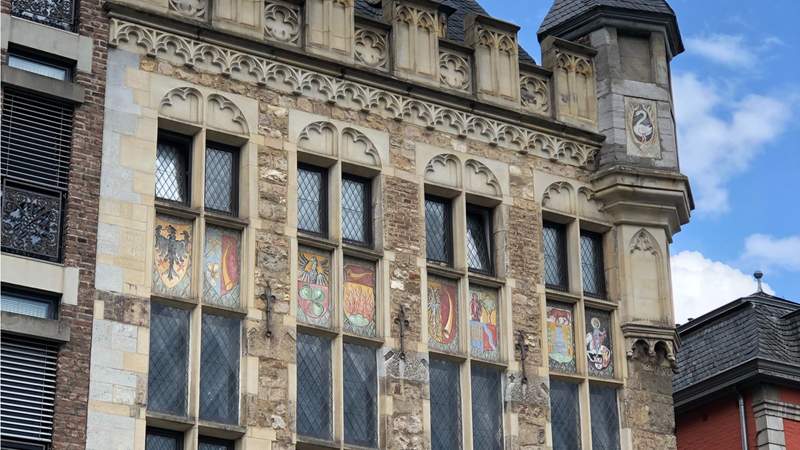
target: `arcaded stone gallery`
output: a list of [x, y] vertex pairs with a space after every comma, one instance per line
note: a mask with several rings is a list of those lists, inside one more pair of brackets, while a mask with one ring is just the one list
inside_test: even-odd
[[109, 0], [104, 3], [108, 34], [88, 402], [86, 449], [227, 449], [638, 450], [675, 448], [671, 384], [676, 346], [669, 269], [669, 244], [693, 208], [688, 181], [679, 173], [669, 61], [684, 50], [674, 14], [664, 0], [556, 0], [538, 32], [543, 55], [536, 59], [518, 45], [518, 26], [491, 17], [473, 0]]

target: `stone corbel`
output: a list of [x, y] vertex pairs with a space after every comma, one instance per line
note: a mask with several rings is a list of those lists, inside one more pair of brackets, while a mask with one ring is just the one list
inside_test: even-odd
[[626, 355], [629, 360], [635, 360], [647, 365], [658, 367], [668, 367], [674, 371], [677, 370], [676, 352], [680, 345], [680, 340], [675, 329], [671, 328], [656, 327], [644, 324], [629, 323], [621, 325], [626, 346]]
[[474, 49], [475, 57], [475, 80], [477, 96], [482, 100], [518, 108], [520, 103], [519, 53], [517, 35], [520, 27], [487, 16], [471, 13], [465, 18], [466, 44]]
[[544, 67], [552, 71], [556, 118], [564, 122], [592, 130], [597, 130], [597, 110], [596, 73], [594, 67], [593, 60], [597, 50], [575, 43], [551, 36], [542, 41], [543, 61]]

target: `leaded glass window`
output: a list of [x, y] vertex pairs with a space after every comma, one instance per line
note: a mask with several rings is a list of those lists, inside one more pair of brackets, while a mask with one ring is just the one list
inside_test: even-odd
[[581, 268], [584, 294], [600, 298], [605, 297], [605, 277], [603, 259], [602, 235], [582, 230], [580, 238]]
[[620, 450], [619, 424], [619, 413], [617, 403], [617, 390], [612, 387], [607, 387], [598, 385], [590, 384], [590, 402], [591, 416], [592, 446], [593, 450]]
[[239, 319], [203, 313], [202, 318], [200, 375], [200, 417], [204, 420], [222, 423], [237, 424], [239, 415], [239, 376], [241, 332]]
[[347, 176], [342, 178], [342, 192], [341, 196], [342, 214], [342, 227], [343, 239], [348, 242], [366, 246], [370, 246], [372, 237], [371, 222], [371, 196], [370, 181], [365, 179], [351, 176]]
[[563, 225], [545, 222], [543, 226], [543, 240], [544, 260], [545, 264], [544, 268], [545, 282], [548, 287], [566, 291], [568, 287], [567, 254], [566, 237], [566, 231]]
[[375, 348], [345, 342], [343, 355], [344, 391], [344, 443], [365, 447], [377, 447], [377, 365]]
[[160, 131], [158, 136], [155, 177], [155, 196], [159, 199], [184, 204], [189, 204], [189, 186], [191, 138]]
[[190, 311], [171, 307], [155, 302], [151, 302], [148, 386], [148, 402], [147, 406], [149, 410], [184, 417], [187, 413], [187, 397]]
[[201, 436], [198, 443], [198, 450], [234, 450], [235, 446], [233, 441], [214, 438], [205, 437]]
[[327, 235], [327, 178], [325, 170], [323, 169], [303, 165], [298, 168], [298, 229], [307, 232], [320, 235]]
[[426, 196], [425, 201], [426, 245], [427, 260], [448, 264], [452, 264], [452, 220], [451, 203], [449, 200], [431, 196]]
[[578, 385], [576, 384], [550, 379], [550, 399], [553, 441], [553, 450], [573, 450], [581, 448], [580, 421], [580, 416], [578, 394]]
[[482, 208], [469, 207], [467, 214], [467, 239], [466, 246], [469, 270], [489, 274], [493, 273], [492, 254], [492, 248], [491, 225], [490, 220], [491, 214], [489, 210]]
[[499, 450], [503, 448], [503, 429], [502, 416], [503, 410], [502, 401], [501, 372], [495, 369], [473, 364], [471, 369], [472, 393], [472, 413], [473, 445], [474, 449], [491, 450]]
[[183, 450], [183, 434], [178, 432], [153, 428], [147, 428], [146, 435], [145, 450]]
[[209, 144], [206, 150], [205, 161], [205, 208], [211, 210], [232, 215], [237, 214], [238, 194], [238, 149], [218, 144]]
[[299, 435], [325, 440], [332, 440], [332, 422], [331, 418], [332, 408], [331, 383], [331, 339], [319, 336], [301, 333], [297, 333], [297, 431]]
[[459, 365], [442, 359], [431, 358], [429, 368], [430, 390], [431, 429], [432, 450], [461, 450], [461, 399], [459, 375]]

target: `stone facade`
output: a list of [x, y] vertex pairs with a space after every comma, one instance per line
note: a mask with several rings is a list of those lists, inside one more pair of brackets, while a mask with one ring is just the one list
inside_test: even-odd
[[[430, 449], [431, 418], [430, 357], [444, 353], [433, 349], [428, 284], [438, 276], [454, 280], [463, 312], [456, 327], [466, 335], [466, 293], [475, 284], [497, 291], [497, 357], [489, 363], [471, 355], [466, 341], [450, 355], [461, 364], [463, 449], [474, 448], [469, 368], [490, 367], [502, 372], [502, 441], [505, 448], [530, 450], [553, 448], [548, 347], [548, 301], [573, 304], [578, 355], [584, 353], [584, 306], [608, 311], [612, 352], [606, 359], [617, 371], [602, 382], [618, 389], [620, 446], [624, 449], [674, 449], [670, 378], [675, 343], [668, 269], [668, 244], [691, 208], [688, 186], [673, 164], [663, 171], [673, 125], [659, 122], [660, 150], [654, 153], [650, 135], [624, 164], [603, 164], [628, 140], [604, 124], [626, 113], [620, 101], [608, 112], [601, 80], [605, 55], [594, 42], [545, 39], [544, 67], [520, 62], [515, 26], [479, 15], [466, 16], [469, 30], [462, 43], [451, 41], [447, 24], [458, 12], [443, 3], [426, 0], [385, 0], [381, 18], [354, 15], [354, 3], [344, 0], [287, 1], [215, 0], [212, 12], [199, 1], [115, 0], [107, 2], [110, 18], [98, 233], [86, 449], [144, 449], [148, 427], [180, 431], [188, 449], [202, 436], [236, 440], [236, 449], [344, 448], [342, 418], [342, 342], [365, 342], [377, 350], [377, 448]], [[335, 326], [312, 326], [298, 314], [298, 262], [308, 247], [330, 254], [332, 321], [340, 321], [341, 261], [354, 256], [375, 266], [375, 333], [358, 339]], [[170, 416], [147, 409], [153, 302], [191, 311], [187, 415]], [[205, 420], [200, 413], [201, 318], [207, 312], [242, 321], [238, 370], [238, 420], [224, 424]], [[330, 336], [333, 347], [333, 442], [322, 444], [297, 433], [298, 371], [298, 335]], [[201, 282], [207, 274], [200, 236], [211, 226], [224, 226], [240, 232], [239, 303], [233, 306], [208, 305]], [[238, 147], [238, 208], [233, 216], [220, 216], [203, 208], [203, 162], [206, 140]], [[193, 193], [184, 206], [157, 199], [155, 169], [159, 134], [167, 131], [193, 137], [190, 183]], [[339, 178], [344, 173], [371, 179], [374, 239], [369, 249], [354, 248], [342, 238]], [[164, 214], [177, 217], [188, 226], [189, 283], [185, 293], [157, 291], [160, 230], [155, 226]], [[327, 169], [328, 234], [320, 237], [298, 230], [298, 163]], [[426, 260], [425, 194], [449, 198], [453, 211], [453, 265], [444, 267]], [[467, 205], [492, 208], [493, 274], [481, 275], [467, 269]], [[566, 224], [569, 288], [565, 293], [546, 286], [542, 221]], [[578, 244], [583, 229], [602, 234], [606, 295], [602, 300], [583, 295]], [[589, 397], [587, 361], [576, 357], [576, 372], [554, 376], [580, 385], [582, 403]], [[591, 448], [589, 413], [584, 405], [580, 425], [583, 448]], [[666, 119], [665, 104], [642, 110]]]

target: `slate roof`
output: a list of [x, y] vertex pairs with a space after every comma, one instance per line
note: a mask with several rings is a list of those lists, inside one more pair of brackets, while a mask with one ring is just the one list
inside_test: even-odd
[[[453, 7], [455, 11], [448, 19], [447, 39], [458, 43], [463, 44], [465, 39], [465, 34], [464, 23], [466, 15], [471, 12], [491, 17], [476, 0], [440, 0], [440, 3]], [[383, 20], [383, 12], [380, 4], [373, 6], [366, 0], [356, 0], [355, 7], [356, 14], [376, 20]], [[520, 47], [519, 54], [520, 61], [531, 64], [535, 64], [534, 60], [524, 49]]]
[[800, 368], [800, 304], [763, 293], [758, 293], [736, 300], [705, 315], [678, 327], [681, 345], [677, 355], [678, 372], [673, 379], [673, 388], [676, 393], [735, 369], [755, 360], [785, 364]]

